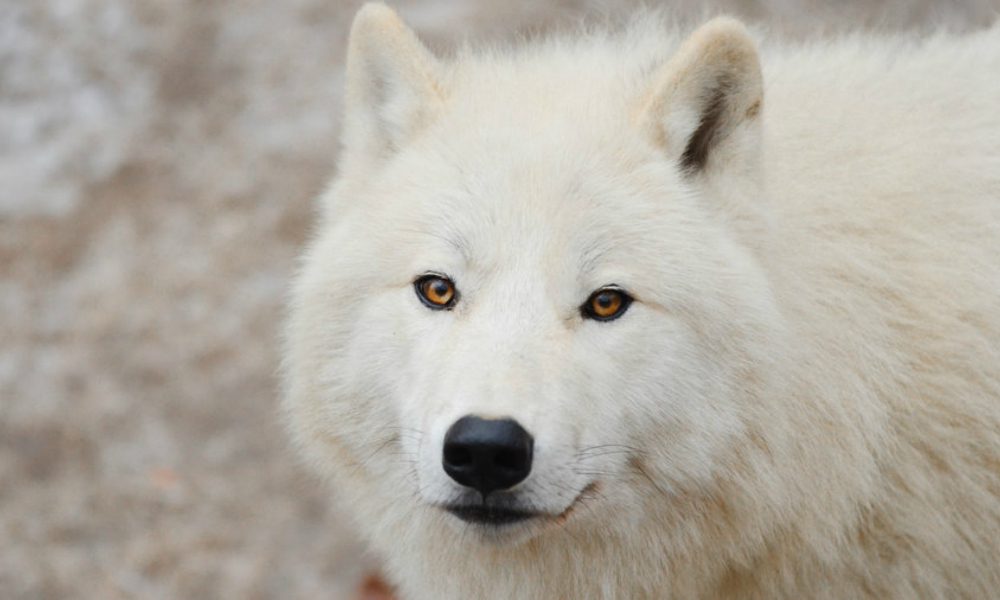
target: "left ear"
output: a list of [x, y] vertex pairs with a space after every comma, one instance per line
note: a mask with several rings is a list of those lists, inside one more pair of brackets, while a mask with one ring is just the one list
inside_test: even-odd
[[708, 22], [693, 33], [660, 72], [640, 117], [640, 123], [678, 164], [685, 173], [694, 174], [710, 170], [719, 158], [731, 158], [746, 152], [756, 153], [756, 145], [759, 141], [758, 124], [763, 98], [763, 89], [760, 65], [755, 45], [744, 26], [734, 19], [722, 17]]
[[393, 10], [383, 4], [373, 2], [365, 5], [358, 11], [351, 29], [346, 70], [346, 105], [344, 143], [347, 158], [379, 160], [392, 155], [408, 142], [420, 128], [427, 124], [440, 107], [443, 98], [440, 81], [440, 68], [437, 60]]

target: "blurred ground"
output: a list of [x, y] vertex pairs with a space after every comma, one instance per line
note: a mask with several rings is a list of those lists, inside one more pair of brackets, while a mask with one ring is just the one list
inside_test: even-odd
[[[339, 0], [0, 0], [0, 598], [343, 598], [361, 575], [360, 549], [329, 504], [326, 492], [299, 467], [284, 441], [276, 411], [277, 342], [284, 294], [297, 250], [307, 235], [314, 197], [335, 164], [345, 35], [358, 2]], [[863, 26], [902, 29], [943, 25], [964, 29], [979, 27], [998, 13], [1000, 2], [777, 0], [719, 0], [711, 4], [796, 36]], [[538, 31], [585, 14], [615, 14], [631, 3], [572, 0], [406, 0], [395, 5], [434, 46], [445, 49], [463, 37], [508, 39], [514, 31]], [[705, 3], [685, 0], [673, 3], [679, 15], [700, 15]]]

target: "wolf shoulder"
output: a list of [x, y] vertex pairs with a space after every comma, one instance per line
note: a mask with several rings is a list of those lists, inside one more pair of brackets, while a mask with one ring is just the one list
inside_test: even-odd
[[962, 204], [992, 202], [991, 217], [1000, 218], [1000, 35], [1000, 21], [988, 29], [971, 34], [889, 35], [858, 34], [799, 46], [766, 43], [761, 49], [765, 85], [764, 148], [767, 171], [781, 202], [806, 194], [835, 203], [899, 202], [911, 210], [913, 203]]

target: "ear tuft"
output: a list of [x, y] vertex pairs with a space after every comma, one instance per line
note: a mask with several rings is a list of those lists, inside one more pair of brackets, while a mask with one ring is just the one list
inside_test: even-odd
[[347, 63], [345, 141], [346, 150], [357, 157], [382, 158], [395, 152], [427, 122], [438, 107], [443, 97], [440, 87], [439, 66], [436, 59], [391, 8], [379, 3], [368, 3], [361, 8], [355, 18], [351, 30]]
[[723, 17], [714, 19], [697, 30], [683, 43], [675, 55], [660, 72], [643, 112], [642, 123], [687, 173], [704, 171], [716, 153], [729, 142], [735, 131], [745, 124], [755, 123], [761, 110], [763, 87], [759, 61], [755, 45], [744, 26], [734, 19]]

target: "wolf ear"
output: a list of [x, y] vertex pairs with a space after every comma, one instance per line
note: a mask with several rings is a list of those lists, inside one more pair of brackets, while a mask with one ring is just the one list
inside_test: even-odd
[[436, 59], [392, 9], [380, 3], [368, 3], [359, 10], [351, 28], [346, 71], [346, 116], [344, 134], [344, 146], [349, 155], [374, 159], [390, 155], [405, 143], [430, 118], [442, 101], [438, 72], [439, 66]]
[[739, 133], [750, 133], [756, 142], [758, 116], [762, 105], [762, 77], [756, 48], [745, 27], [735, 19], [720, 17], [708, 22], [693, 33], [660, 72], [642, 113], [641, 123], [688, 175], [708, 170], [716, 156], [745, 150], [740, 142], [746, 142], [746, 136]]

